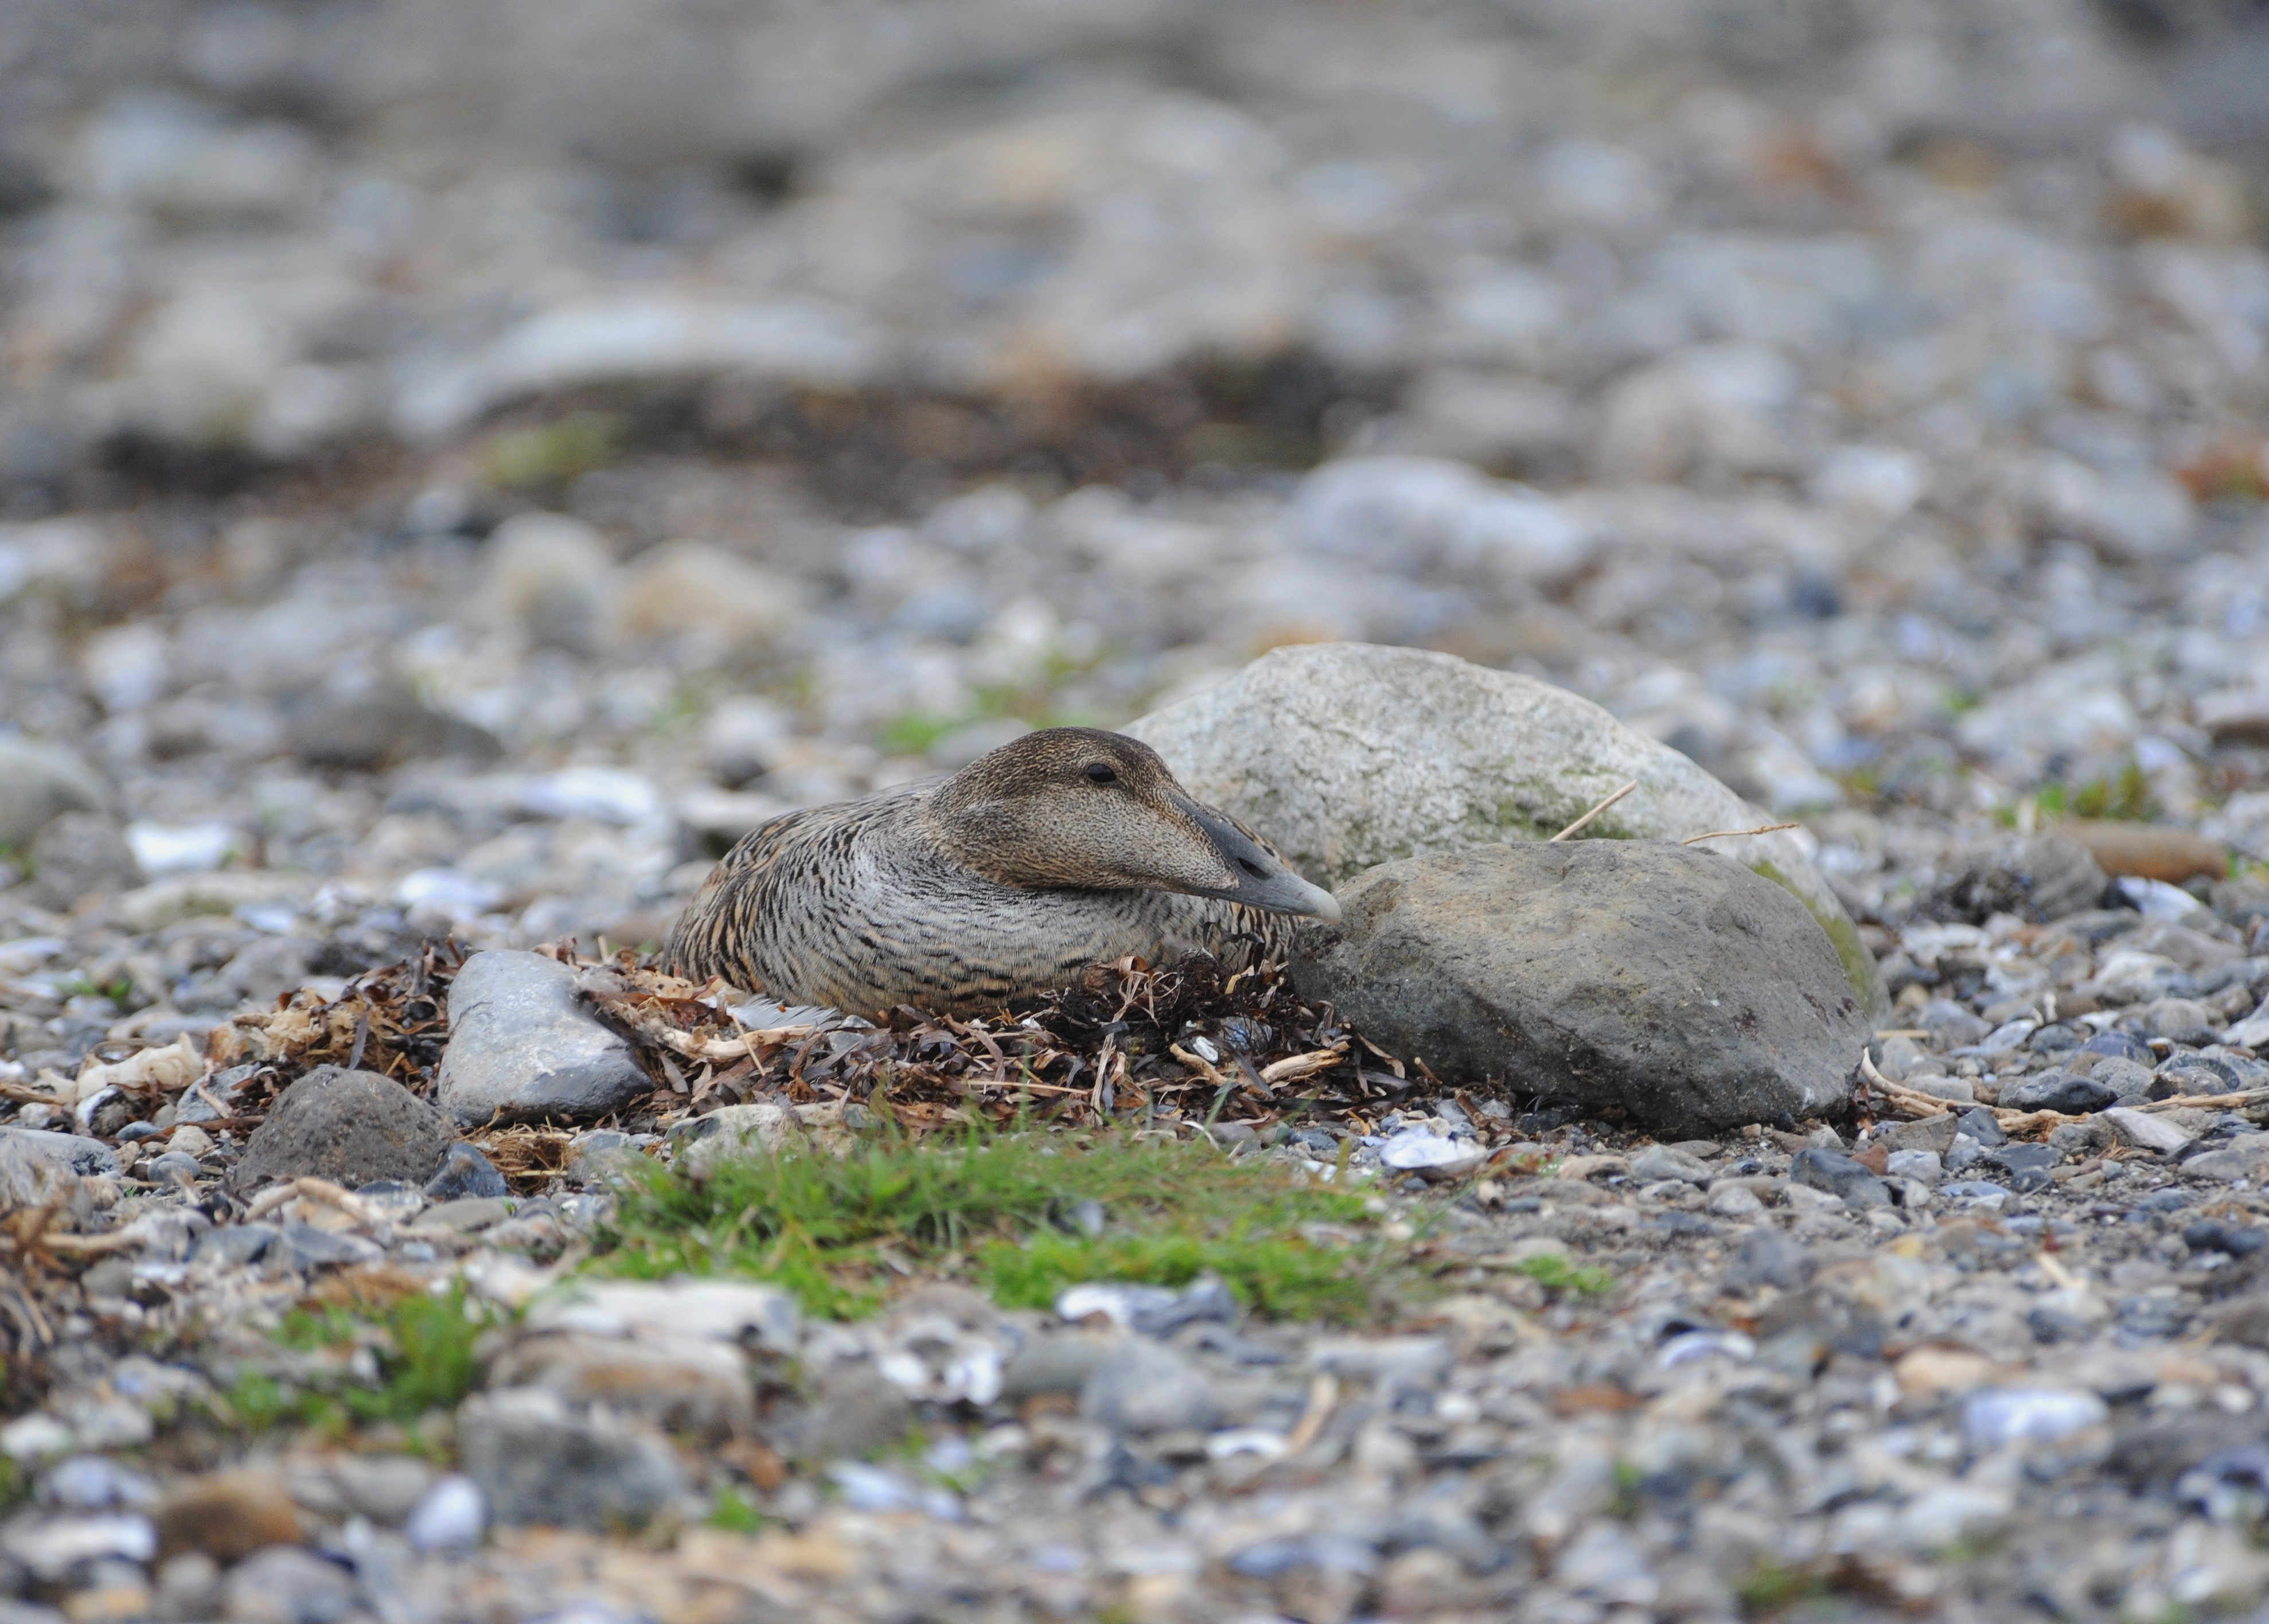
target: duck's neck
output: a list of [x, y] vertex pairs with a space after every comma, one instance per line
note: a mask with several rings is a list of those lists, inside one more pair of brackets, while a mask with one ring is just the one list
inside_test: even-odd
[[965, 771], [945, 780], [921, 798], [914, 816], [931, 845], [951, 862], [995, 883], [1029, 889], [1092, 886], [1093, 882], [1061, 860], [1051, 861], [1047, 842], [1029, 826], [1028, 809], [989, 794], [987, 785]]

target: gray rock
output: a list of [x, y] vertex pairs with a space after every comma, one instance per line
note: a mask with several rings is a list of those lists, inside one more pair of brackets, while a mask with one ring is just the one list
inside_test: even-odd
[[1849, 1207], [1857, 1208], [1888, 1205], [1890, 1198], [1888, 1184], [1863, 1163], [1844, 1154], [1819, 1147], [1812, 1147], [1798, 1152], [1792, 1159], [1789, 1175], [1792, 1182], [1840, 1197]]
[[1894, 1155], [1903, 1152], [1925, 1150], [1941, 1155], [1950, 1148], [1958, 1126], [1955, 1114], [1948, 1112], [1929, 1118], [1877, 1126], [1872, 1136], [1874, 1142], [1887, 1146]]
[[1630, 1177], [1635, 1183], [1644, 1184], [1670, 1179], [1696, 1185], [1707, 1184], [1712, 1176], [1709, 1168], [1699, 1158], [1669, 1146], [1657, 1144], [1639, 1153], [1631, 1162]]
[[286, 1089], [250, 1140], [231, 1177], [234, 1187], [243, 1192], [266, 1182], [306, 1176], [322, 1177], [351, 1188], [388, 1178], [421, 1185], [439, 1171], [451, 1136], [442, 1114], [390, 1079], [372, 1073], [321, 1066]]
[[98, 1140], [47, 1130], [0, 1126], [0, 1208], [36, 1204], [64, 1192], [76, 1177], [116, 1177], [121, 1171], [115, 1153]]
[[299, 987], [309, 974], [309, 955], [313, 943], [292, 936], [266, 937], [246, 945], [221, 970], [220, 981], [241, 1000], [264, 1006], [273, 1004], [278, 997]]
[[28, 847], [50, 821], [69, 811], [100, 812], [107, 798], [102, 783], [76, 754], [61, 746], [39, 742], [15, 735], [0, 735], [0, 845]]
[[916, 1411], [907, 1396], [864, 1360], [838, 1362], [821, 1377], [813, 1404], [788, 1431], [796, 1453], [813, 1459], [857, 1458], [901, 1443], [917, 1421]]
[[2026, 837], [2013, 837], [1965, 847], [1952, 855], [1927, 906], [1936, 916], [1979, 923], [1996, 913], [2010, 913], [2037, 922], [2054, 920], [2097, 905], [2110, 882], [2087, 847], [2067, 835], [2046, 833]]
[[343, 1568], [298, 1546], [277, 1545], [256, 1551], [229, 1571], [225, 1583], [225, 1615], [244, 1624], [335, 1624], [356, 1608], [357, 1587], [351, 1576]]
[[1006, 1364], [1002, 1377], [1001, 1399], [1012, 1404], [1039, 1395], [1078, 1393], [1118, 1346], [1118, 1338], [1083, 1332], [1034, 1338], [1024, 1344]]
[[2049, 1111], [2076, 1115], [2099, 1111], [2118, 1098], [2115, 1089], [2095, 1079], [2061, 1072], [2052, 1072], [2003, 1086], [1999, 1101], [2001, 1108], [2025, 1111]]
[[424, 1194], [435, 1203], [471, 1199], [501, 1198], [509, 1192], [504, 1176], [478, 1147], [462, 1141], [448, 1147], [439, 1171], [424, 1187]]
[[1188, 1359], [1169, 1346], [1142, 1337], [1125, 1339], [1090, 1373], [1081, 1391], [1080, 1412], [1083, 1418], [1114, 1431], [1149, 1434], [1211, 1428], [1221, 1415], [1215, 1384]]
[[441, 1106], [466, 1124], [551, 1118], [584, 1119], [608, 1114], [648, 1092], [653, 1086], [625, 1039], [601, 1023], [579, 1000], [573, 972], [553, 960], [526, 951], [487, 951], [468, 958], [452, 986], [449, 1003], [450, 1038], [440, 1067], [438, 1097]]
[[539, 1524], [604, 1531], [646, 1523], [684, 1491], [685, 1479], [674, 1451], [661, 1435], [599, 1410], [580, 1414], [558, 1396], [542, 1389], [506, 1388], [469, 1398], [459, 1410], [457, 1436], [462, 1470], [484, 1493], [492, 1521], [504, 1525]]
[[2204, 1151], [2180, 1163], [2179, 1171], [2184, 1177], [2194, 1180], [2235, 1182], [2242, 1179], [2260, 1177], [2269, 1168], [2269, 1134], [2253, 1133], [2240, 1136], [2223, 1148]]
[[1933, 1000], [1925, 1006], [1918, 1017], [1918, 1025], [1930, 1033], [1933, 1048], [1942, 1051], [1975, 1045], [1984, 1039], [1992, 1030], [1984, 1021], [1965, 1008], [1948, 1000]]
[[[1279, 846], [1311, 880], [1334, 886], [1383, 862], [1551, 837], [1631, 779], [1640, 786], [1588, 826], [1588, 838], [1679, 840], [1709, 831], [1753, 829], [1774, 822], [1679, 752], [1627, 728], [1600, 706], [1539, 680], [1416, 649], [1335, 643], [1278, 648], [1246, 667], [1236, 678], [1134, 721], [1125, 730], [1157, 748], [1191, 794], [1243, 819]], [[1853, 990], [1871, 1013], [1888, 1009], [1879, 973], [1838, 898], [1793, 838], [1778, 833], [1711, 842], [1715, 853], [1753, 869], [1795, 895], [1829, 935]]]
[[84, 897], [132, 890], [144, 882], [144, 876], [117, 825], [107, 816], [94, 812], [71, 811], [55, 816], [41, 830], [31, 847], [32, 896], [42, 907], [68, 912]]
[[308, 765], [353, 770], [374, 770], [420, 757], [458, 756], [482, 761], [495, 759], [503, 749], [494, 735], [476, 724], [429, 709], [408, 687], [388, 685], [370, 693], [344, 698], [327, 698], [315, 700], [293, 718], [286, 733], [291, 749]]
[[262, 1257], [264, 1266], [277, 1272], [309, 1273], [320, 1268], [372, 1264], [384, 1259], [384, 1248], [358, 1236], [323, 1229], [305, 1222], [292, 1222], [282, 1227]]
[[1825, 934], [1792, 897], [1734, 862], [1702, 850], [1622, 841], [1496, 846], [1381, 866], [1342, 889], [1343, 926], [1293, 963], [1292, 978], [1304, 997], [1327, 1000], [1372, 1041], [1406, 1059], [1421, 1055], [1437, 1074], [1599, 1107], [1620, 1105], [1644, 1126], [1685, 1130], [1843, 1112], [1869, 1025]]
[[2164, 1117], [2131, 1107], [2113, 1106], [2101, 1113], [2123, 1142], [2164, 1155], [2178, 1151], [2196, 1136]]
[[1760, 1226], [1745, 1236], [1725, 1274], [1723, 1284], [1726, 1290], [1741, 1295], [1767, 1286], [1790, 1291], [1802, 1286], [1811, 1278], [1815, 1265], [1800, 1244], [1780, 1229]]
[[213, 1229], [199, 1237], [193, 1256], [197, 1262], [214, 1261], [228, 1266], [236, 1266], [257, 1261], [267, 1251], [280, 1232], [276, 1225], [251, 1222]]
[[1888, 1159], [1887, 1171], [1891, 1177], [1918, 1183], [1926, 1186], [1933, 1186], [1943, 1180], [1944, 1170], [1939, 1152], [1928, 1149], [1895, 1150]]

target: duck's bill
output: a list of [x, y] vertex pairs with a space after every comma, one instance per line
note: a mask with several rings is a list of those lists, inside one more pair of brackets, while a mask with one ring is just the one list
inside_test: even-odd
[[1306, 881], [1265, 850], [1236, 825], [1192, 801], [1189, 808], [1237, 882], [1232, 887], [1201, 893], [1266, 911], [1315, 918], [1333, 924], [1341, 920], [1341, 908], [1331, 893]]

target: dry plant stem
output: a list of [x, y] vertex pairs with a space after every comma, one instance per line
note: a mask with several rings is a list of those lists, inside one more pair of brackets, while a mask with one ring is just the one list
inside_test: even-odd
[[332, 1206], [358, 1223], [375, 1228], [387, 1226], [385, 1215], [358, 1196], [330, 1181], [313, 1177], [303, 1177], [260, 1192], [247, 1208], [247, 1222], [257, 1221], [294, 1199], [305, 1198]]
[[1710, 831], [1685, 838], [1680, 842], [1683, 846], [1717, 838], [1755, 836], [1795, 829], [1800, 825], [1795, 822], [1785, 822], [1748, 829]]
[[1217, 1088], [1228, 1086], [1230, 1081], [1212, 1064], [1186, 1047], [1177, 1045], [1171, 1047], [1170, 1052], [1172, 1056], [1196, 1073], [1208, 1084]]
[[1626, 783], [1548, 839], [1548, 843], [1556, 843], [1565, 840], [1585, 827], [1604, 812], [1638, 787], [1639, 781], [1635, 779]]
[[1275, 1061], [1260, 1071], [1259, 1075], [1264, 1083], [1272, 1087], [1282, 1081], [1303, 1080], [1335, 1064], [1345, 1056], [1346, 1045], [1342, 1044], [1333, 1047], [1309, 1052]]
[[1290, 1455], [1300, 1454], [1312, 1445], [1319, 1436], [1335, 1408], [1340, 1392], [1339, 1382], [1330, 1373], [1319, 1373], [1312, 1378], [1305, 1408], [1286, 1441], [1286, 1452]]

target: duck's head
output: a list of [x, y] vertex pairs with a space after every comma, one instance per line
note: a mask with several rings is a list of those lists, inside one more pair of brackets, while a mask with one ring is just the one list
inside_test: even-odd
[[1035, 731], [990, 752], [939, 786], [924, 808], [943, 849], [956, 862], [998, 882], [1023, 887], [1165, 890], [1232, 901], [1268, 911], [1338, 921], [1341, 911], [1332, 895], [1302, 878], [1229, 819], [1197, 802], [1180, 786], [1157, 753], [1135, 739], [1093, 728], [1061, 727]]

